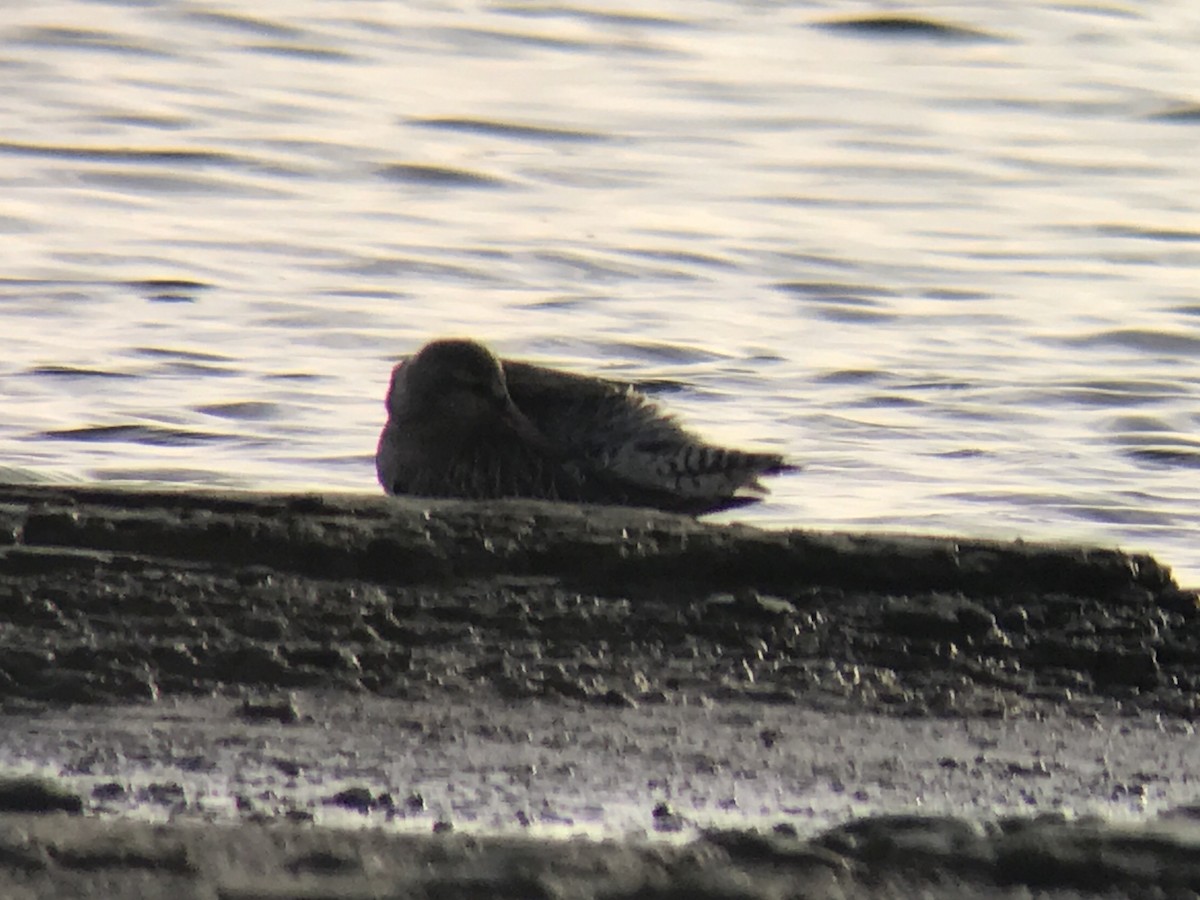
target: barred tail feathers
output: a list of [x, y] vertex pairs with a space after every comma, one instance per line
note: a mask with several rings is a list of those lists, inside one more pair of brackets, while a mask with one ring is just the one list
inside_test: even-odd
[[742, 493], [764, 496], [769, 491], [757, 480], [761, 476], [795, 471], [798, 467], [785, 461], [779, 454], [727, 449], [697, 442], [672, 443], [658, 442], [637, 442], [624, 447], [609, 460], [610, 472], [630, 483], [687, 497], [729, 498]]

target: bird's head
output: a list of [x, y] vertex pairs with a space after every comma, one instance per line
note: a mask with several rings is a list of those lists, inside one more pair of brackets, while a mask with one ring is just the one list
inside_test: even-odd
[[497, 429], [515, 430], [526, 435], [532, 434], [532, 426], [516, 408], [509, 393], [502, 363], [485, 345], [467, 339], [444, 339], [433, 341], [394, 368], [387, 399], [388, 414], [395, 419], [420, 422], [446, 433], [481, 436]]

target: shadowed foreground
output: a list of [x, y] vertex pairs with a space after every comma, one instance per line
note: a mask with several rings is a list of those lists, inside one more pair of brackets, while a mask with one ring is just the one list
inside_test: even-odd
[[980, 825], [934, 818], [861, 820], [807, 842], [780, 833], [711, 832], [684, 846], [469, 837], [447, 834], [424, 837], [282, 825], [204, 826], [187, 824], [171, 827], [58, 816], [0, 816], [0, 888], [6, 897], [173, 897], [182, 900], [302, 900], [306, 898], [521, 898], [525, 900], [692, 898], [699, 900], [886, 897], [1028, 898], [1031, 888], [1047, 899], [1104, 896], [1181, 896], [1200, 887], [1200, 826], [1173, 820], [1136, 828], [1107, 827], [1093, 822], [1011, 820]]
[[[636, 510], [517, 502], [490, 503], [16, 486], [0, 488], [0, 766], [58, 776], [67, 800], [21, 781], [1, 785], [0, 823], [0, 894], [65, 897], [105, 883], [107, 896], [336, 897], [416, 896], [661, 897], [904, 896], [915, 885], [996, 897], [1040, 886], [1067, 896], [1141, 884], [1167, 891], [1199, 888], [1190, 737], [1200, 691], [1200, 620], [1195, 592], [1181, 591], [1155, 559], [1094, 548], [961, 540], [761, 531]], [[1134, 831], [1065, 813], [1121, 809], [1135, 816]], [[621, 842], [533, 840], [585, 831]], [[684, 846], [663, 847], [660, 834], [690, 839]], [[164, 831], [136, 821], [173, 821]]]

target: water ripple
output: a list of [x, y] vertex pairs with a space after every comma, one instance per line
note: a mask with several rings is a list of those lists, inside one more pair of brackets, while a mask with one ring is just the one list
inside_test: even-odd
[[461, 47], [465, 45], [475, 52], [523, 49], [531, 49], [573, 52], [586, 51], [597, 52], [614, 49], [610, 43], [582, 37], [506, 30], [499, 28], [483, 28], [466, 26], [431, 28], [430, 33], [441, 38], [451, 45]]
[[876, 370], [841, 370], [833, 372], [820, 373], [815, 376], [814, 381], [818, 383], [823, 383], [849, 385], [855, 385], [875, 383], [888, 377], [886, 373]]
[[354, 61], [358, 59], [353, 53], [308, 45], [288, 44], [257, 44], [246, 47], [246, 50], [264, 55], [318, 62], [332, 62], [336, 63]]
[[873, 298], [889, 296], [890, 292], [881, 288], [858, 285], [812, 282], [787, 282], [774, 285], [775, 289], [790, 295], [818, 301], [805, 307], [806, 311], [829, 321], [845, 324], [868, 324], [892, 321], [898, 317], [888, 304]]
[[237, 476], [212, 470], [193, 467], [166, 467], [150, 465], [138, 468], [106, 465], [95, 469], [89, 474], [98, 482], [118, 482], [152, 484], [173, 484], [184, 486], [203, 484], [210, 488], [227, 488], [244, 489], [248, 486], [246, 480]]
[[190, 117], [179, 115], [136, 113], [101, 113], [94, 116], [94, 121], [107, 125], [118, 126], [127, 126], [135, 128], [147, 128], [166, 131], [179, 131], [196, 126], [196, 121]]
[[[595, 349], [603, 358], [627, 362], [636, 360], [658, 365], [671, 364], [695, 365], [714, 362], [723, 358], [721, 354], [696, 347], [683, 346], [667, 343], [628, 340], [596, 342]], [[663, 384], [664, 379], [656, 378], [654, 383]]]
[[1088, 335], [1061, 339], [1062, 343], [1082, 347], [1096, 347], [1109, 346], [1148, 352], [1187, 356], [1200, 355], [1200, 337], [1176, 332], [1138, 329], [1116, 329]]
[[688, 27], [691, 23], [686, 20], [665, 13], [657, 14], [624, 12], [569, 6], [542, 5], [534, 6], [501, 4], [497, 6], [497, 10], [506, 14], [526, 18], [574, 18], [588, 23], [623, 28], [679, 28]]
[[196, 411], [200, 413], [226, 419], [249, 421], [261, 420], [280, 419], [284, 418], [283, 410], [278, 404], [253, 401], [239, 401], [196, 407]]
[[1156, 228], [1142, 226], [1122, 224], [1108, 224], [1097, 226], [1097, 232], [1109, 236], [1169, 242], [1195, 242], [1200, 241], [1200, 230]]
[[36, 26], [25, 29], [18, 34], [15, 43], [41, 48], [77, 51], [83, 50], [109, 52], [122, 55], [163, 57], [168, 58], [171, 54], [127, 35], [93, 29], [52, 26]]
[[186, 279], [168, 279], [148, 278], [124, 282], [125, 286], [135, 291], [148, 300], [158, 302], [194, 302], [197, 294], [212, 289], [215, 285]]
[[198, 446], [227, 440], [230, 436], [209, 432], [201, 432], [154, 425], [139, 424], [135, 425], [119, 425], [93, 426], [45, 431], [38, 436], [46, 439], [81, 442], [120, 442], [154, 446]]
[[866, 302], [867, 298], [892, 296], [893, 292], [883, 287], [871, 285], [808, 281], [791, 281], [774, 284], [773, 288], [792, 295], [822, 299], [860, 299]]
[[190, 363], [215, 363], [228, 364], [236, 362], [236, 358], [226, 355], [211, 352], [179, 348], [141, 347], [134, 347], [128, 352], [132, 355], [152, 359], [161, 360], [178, 361]]
[[0, 141], [0, 154], [96, 161], [138, 163], [205, 164], [247, 166], [253, 163], [251, 159], [220, 151], [165, 148], [157, 149], [138, 149], [123, 147], [86, 147], [66, 145], [34, 144]]
[[131, 372], [123, 372], [64, 365], [44, 365], [27, 369], [26, 373], [32, 376], [67, 380], [88, 379], [129, 379], [139, 377]]
[[1047, 394], [1057, 403], [1077, 404], [1087, 406], [1119, 408], [1123, 407], [1170, 403], [1182, 396], [1179, 384], [1167, 382], [1146, 382], [1130, 381], [1114, 382], [1097, 380], [1071, 383], [1059, 383], [1047, 387]]
[[1094, 522], [1154, 525], [1170, 525], [1175, 521], [1170, 515], [1146, 509], [1145, 498], [1123, 501], [1118, 498], [1105, 502], [1089, 501], [1070, 494], [1049, 492], [1000, 492], [977, 491], [948, 493], [942, 496], [948, 499], [999, 507], [1014, 505], [1052, 510]]
[[426, 187], [496, 188], [505, 186], [505, 181], [497, 177], [458, 168], [424, 164], [397, 163], [388, 165], [380, 169], [379, 173], [389, 180]]
[[1189, 468], [1200, 468], [1200, 447], [1190, 449], [1180, 446], [1143, 446], [1134, 448], [1127, 448], [1123, 451], [1128, 457], [1137, 461], [1165, 466]]
[[81, 182], [121, 192], [130, 192], [139, 194], [198, 195], [229, 194], [262, 199], [277, 199], [285, 197], [290, 192], [261, 185], [182, 173], [158, 173], [134, 172], [115, 169], [107, 170], [96, 169], [77, 172], [76, 177]]
[[298, 39], [306, 34], [303, 29], [279, 22], [251, 16], [210, 10], [186, 10], [181, 14], [188, 20], [199, 25], [211, 25], [233, 31], [282, 40]]
[[478, 119], [445, 117], [408, 120], [411, 124], [421, 127], [446, 131], [511, 139], [553, 142], [593, 142], [609, 140], [609, 136], [593, 131]]
[[680, 250], [656, 250], [648, 248], [624, 248], [624, 254], [650, 260], [680, 263], [687, 266], [729, 270], [736, 269], [736, 264], [731, 260], [710, 254]]
[[815, 27], [833, 31], [869, 37], [924, 39], [953, 42], [983, 41], [992, 42], [1004, 40], [999, 36], [976, 28], [942, 22], [928, 18], [904, 15], [865, 15], [830, 19], [814, 23]]
[[1147, 117], [1155, 121], [1189, 124], [1200, 123], [1200, 104], [1189, 103], [1162, 110]]

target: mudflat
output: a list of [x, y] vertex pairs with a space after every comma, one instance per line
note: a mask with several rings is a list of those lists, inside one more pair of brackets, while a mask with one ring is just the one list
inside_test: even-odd
[[284, 897], [471, 896], [904, 896], [916, 889], [950, 897], [1200, 890], [1200, 803], [1193, 747], [1200, 674], [1200, 605], [1156, 559], [1110, 549], [1016, 542], [758, 530], [647, 511], [514, 501], [483, 504], [357, 496], [270, 495], [27, 485], [0, 487], [0, 698], [0, 895], [33, 897], [88, 896]]

